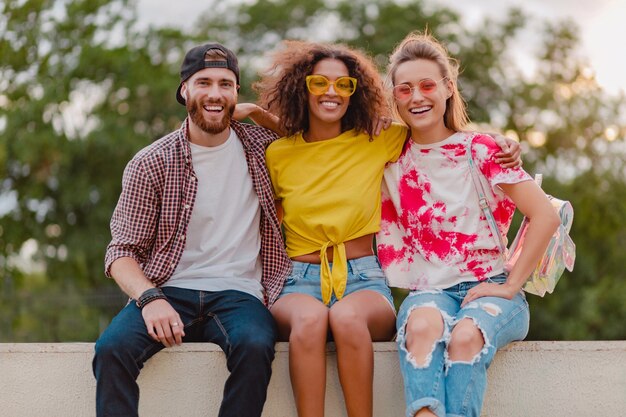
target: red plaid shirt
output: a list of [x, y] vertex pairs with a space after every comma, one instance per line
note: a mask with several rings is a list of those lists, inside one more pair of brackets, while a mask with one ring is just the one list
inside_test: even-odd
[[[111, 265], [119, 257], [130, 257], [136, 260], [145, 274], [156, 286], [160, 286], [171, 277], [177, 266], [185, 247], [187, 230], [197, 192], [197, 180], [192, 164], [186, 120], [180, 128], [138, 152], [125, 168], [122, 192], [111, 220], [112, 239], [107, 248], [105, 259], [105, 273], [109, 278]], [[260, 232], [261, 236], [262, 284], [265, 289], [265, 302], [269, 308], [277, 298], [291, 269], [291, 262], [286, 253], [275, 208], [272, 188], [265, 164], [265, 149], [277, 136], [263, 128], [233, 121], [231, 126], [242, 141], [248, 166], [261, 208]]]

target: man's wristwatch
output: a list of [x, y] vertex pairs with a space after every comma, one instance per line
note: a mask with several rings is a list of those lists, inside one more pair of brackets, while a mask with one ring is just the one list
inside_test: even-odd
[[161, 288], [151, 288], [143, 292], [140, 296], [136, 301], [136, 304], [139, 309], [142, 309], [146, 305], [151, 302], [158, 299], [167, 299]]

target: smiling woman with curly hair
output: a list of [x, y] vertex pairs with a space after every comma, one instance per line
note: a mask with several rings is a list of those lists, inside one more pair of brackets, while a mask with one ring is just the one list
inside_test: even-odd
[[283, 217], [287, 251], [293, 262], [294, 268], [271, 311], [277, 321], [280, 337], [290, 342], [290, 372], [299, 416], [323, 416], [326, 385], [325, 347], [328, 333], [332, 335], [337, 347], [338, 370], [349, 416], [373, 416], [373, 341], [391, 340], [394, 332], [395, 310], [390, 292], [377, 259], [373, 253], [373, 236], [380, 226], [380, 186], [385, 165], [399, 156], [408, 131], [402, 125], [393, 125], [378, 135], [377, 121], [388, 113], [381, 78], [373, 61], [365, 54], [343, 45], [288, 41], [273, 55], [270, 67], [255, 86], [260, 92], [260, 104], [280, 118], [281, 127], [286, 136], [272, 143], [267, 149], [266, 160], [279, 210]]
[[356, 79], [356, 89], [350, 98], [350, 104], [341, 120], [341, 132], [353, 129], [373, 135], [376, 120], [389, 112], [386, 104], [380, 75], [375, 65], [369, 57], [359, 51], [340, 44], [327, 44], [298, 41], [284, 41], [284, 48], [272, 54], [272, 66], [255, 85], [255, 89], [260, 92], [260, 105], [279, 117], [283, 128], [289, 136], [308, 131], [310, 126], [308, 106], [303, 104], [308, 102], [309, 92], [305, 81], [305, 77], [313, 73], [313, 69], [318, 62], [325, 59], [333, 59], [341, 61], [346, 66], [348, 73]]

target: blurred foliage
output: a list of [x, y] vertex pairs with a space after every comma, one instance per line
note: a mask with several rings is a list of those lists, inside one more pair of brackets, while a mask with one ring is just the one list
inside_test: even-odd
[[[555, 293], [542, 299], [529, 295], [532, 310], [531, 339], [626, 339], [625, 275], [621, 262], [626, 241], [625, 96], [610, 96], [599, 88], [578, 50], [577, 27], [570, 22], [545, 22], [542, 28], [516, 8], [501, 20], [487, 20], [477, 28], [466, 28], [457, 12], [427, 1], [307, 0], [264, 0], [236, 3], [208, 0], [193, 26], [156, 28], [139, 26], [136, 5], [130, 0], [5, 0], [0, 6], [0, 217], [0, 341], [93, 341], [127, 299], [103, 273], [103, 253], [110, 237], [108, 223], [119, 194], [124, 165], [139, 149], [179, 126], [186, 112], [174, 99], [180, 61], [189, 46], [210, 40], [221, 41], [238, 53], [242, 70], [241, 101], [255, 100], [250, 86], [258, 70], [264, 66], [263, 54], [277, 47], [282, 38], [297, 38], [342, 42], [360, 48], [374, 56], [383, 72], [387, 56], [408, 31], [427, 29], [444, 42], [462, 64], [461, 87], [474, 122], [518, 136], [523, 144], [526, 170], [543, 172], [545, 190], [574, 204], [576, 214], [572, 235], [578, 247], [575, 271], [564, 275]], [[515, 59], [515, 52], [530, 30], [539, 41], [534, 58], [538, 65], [531, 78]]]

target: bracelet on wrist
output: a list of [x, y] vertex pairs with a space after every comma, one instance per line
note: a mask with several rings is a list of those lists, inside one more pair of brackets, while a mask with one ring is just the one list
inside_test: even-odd
[[154, 287], [156, 288], [151, 288], [143, 292], [136, 301], [136, 304], [139, 309], [141, 309], [149, 303], [158, 299], [167, 299], [167, 298], [161, 289], [162, 288], [158, 288]]

